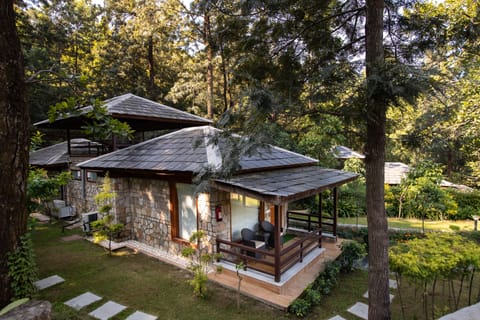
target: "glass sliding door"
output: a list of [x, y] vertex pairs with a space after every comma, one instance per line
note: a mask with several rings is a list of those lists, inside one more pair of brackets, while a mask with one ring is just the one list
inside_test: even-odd
[[230, 195], [230, 199], [232, 215], [232, 240], [235, 241], [241, 239], [241, 229], [246, 228], [253, 229], [258, 222], [259, 218], [259, 209], [260, 203], [258, 200], [244, 196], [239, 194], [231, 193]]

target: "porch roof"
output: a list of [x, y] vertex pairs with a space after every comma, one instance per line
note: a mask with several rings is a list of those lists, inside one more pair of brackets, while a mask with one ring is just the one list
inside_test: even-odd
[[300, 167], [237, 175], [228, 180], [216, 179], [211, 182], [212, 186], [220, 190], [242, 194], [276, 205], [305, 198], [344, 184], [354, 180], [358, 177], [358, 174], [333, 169], [329, 169], [316, 166]]

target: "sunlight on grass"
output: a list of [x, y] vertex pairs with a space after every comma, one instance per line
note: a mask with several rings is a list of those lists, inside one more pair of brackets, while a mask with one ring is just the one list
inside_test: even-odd
[[[450, 221], [452, 220], [435, 221], [425, 220], [425, 230], [438, 231], [447, 231], [451, 232], [456, 231], [472, 231], [474, 223], [470, 220], [466, 220]], [[388, 224], [390, 228], [411, 229], [422, 230], [422, 220], [416, 219], [410, 219], [388, 218]], [[352, 218], [339, 218], [338, 221], [339, 224], [346, 224], [363, 226], [367, 226], [367, 221], [366, 217], [360, 217], [356, 218], [354, 217]]]

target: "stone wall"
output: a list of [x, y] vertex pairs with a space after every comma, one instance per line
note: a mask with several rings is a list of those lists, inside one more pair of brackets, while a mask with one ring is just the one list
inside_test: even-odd
[[175, 254], [179, 254], [182, 249], [180, 245], [172, 241], [171, 236], [170, 195], [168, 180], [137, 178], [116, 178], [114, 181], [114, 189], [117, 195], [114, 208], [114, 212], [118, 221], [125, 224], [127, 230], [130, 232], [131, 238], [138, 241], [154, 247], [161, 248]]
[[81, 215], [83, 213], [97, 210], [94, 198], [99, 191], [103, 182], [103, 178], [98, 177], [96, 182], [86, 181], [85, 184], [85, 196], [84, 198], [83, 183], [81, 180], [73, 180], [68, 183], [67, 188], [67, 204], [75, 207], [77, 215]]
[[[205, 194], [200, 194], [198, 197], [199, 225], [199, 229], [206, 231], [208, 244], [213, 253], [216, 249], [216, 238], [218, 237], [222, 239], [229, 240], [231, 239], [231, 219], [230, 198], [228, 193], [220, 191], [212, 190], [211, 193]], [[214, 209], [218, 206], [221, 206], [222, 210], [222, 220], [217, 222]]]
[[[185, 244], [172, 240], [170, 192], [168, 180], [129, 177], [121, 178], [111, 178], [112, 189], [116, 194], [114, 205], [111, 212], [114, 216], [115, 222], [124, 223], [126, 232], [130, 238], [154, 247], [160, 248], [174, 254], [180, 255]], [[229, 196], [227, 192], [214, 191], [210, 193], [202, 193], [197, 196], [198, 229], [206, 232], [207, 236], [205, 245], [209, 247], [210, 251], [215, 251], [217, 236], [226, 240], [231, 240], [231, 213]], [[94, 198], [101, 188], [104, 178], [98, 177], [96, 182], [85, 181], [85, 198], [83, 198], [83, 185], [81, 180], [72, 180], [68, 186], [68, 204], [75, 206], [78, 214], [97, 210]], [[222, 206], [222, 221], [217, 221], [215, 215], [216, 206]]]
[[[185, 245], [172, 239], [170, 204], [170, 191], [168, 181], [155, 179], [141, 178], [112, 178], [113, 188], [117, 195], [115, 205], [113, 210], [119, 222], [124, 223], [132, 238], [138, 241], [154, 247], [161, 248], [173, 254], [180, 255]], [[209, 246], [210, 252], [215, 250], [217, 235], [229, 241], [231, 232], [230, 223], [230, 215], [229, 194], [224, 192], [214, 192], [210, 193], [202, 193], [198, 195], [197, 200], [198, 228], [206, 232], [207, 236], [205, 245]], [[222, 221], [216, 221], [214, 208], [218, 205], [222, 206], [223, 217]]]

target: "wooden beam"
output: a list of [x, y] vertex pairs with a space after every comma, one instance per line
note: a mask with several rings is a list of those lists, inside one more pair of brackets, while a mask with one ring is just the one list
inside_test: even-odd
[[336, 188], [333, 188], [333, 235], [335, 238], [336, 240], [337, 234], [337, 225], [338, 207], [338, 187], [334, 187]]
[[70, 129], [68, 129], [66, 130], [67, 138], [67, 145], [68, 155], [71, 156], [71, 145], [70, 138], [71, 140], [70, 133]]
[[274, 239], [275, 249], [274, 247], [275, 259], [275, 282], [280, 282], [281, 278], [280, 261], [281, 245], [280, 224], [279, 209], [279, 205], [275, 205], [274, 208], [274, 214], [276, 223], [275, 224]]

